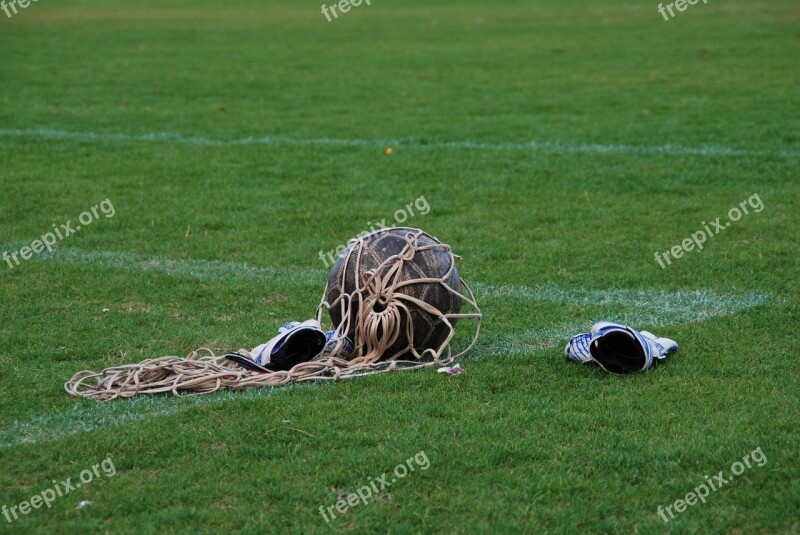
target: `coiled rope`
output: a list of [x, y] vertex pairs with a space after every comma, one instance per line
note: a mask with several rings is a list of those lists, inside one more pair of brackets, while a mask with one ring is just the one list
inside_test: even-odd
[[[206, 348], [193, 351], [186, 357], [166, 356], [136, 363], [107, 368], [99, 373], [87, 370], [76, 373], [64, 386], [70, 395], [102, 401], [148, 394], [201, 395], [224, 389], [237, 389], [268, 386], [274, 387], [306, 381], [340, 380], [392, 371], [404, 371], [449, 364], [462, 356], [474, 346], [479, 335], [482, 316], [472, 291], [461, 278], [461, 291], [451, 288], [447, 281], [452, 279], [456, 256], [446, 244], [420, 245], [417, 239], [424, 233], [420, 230], [407, 228], [405, 236], [407, 242], [402, 251], [385, 259], [379, 267], [368, 271], [364, 280], [357, 276], [355, 291], [340, 294], [331, 304], [326, 301], [327, 288], [317, 309], [316, 318], [322, 325], [323, 313], [338, 306], [342, 318], [339, 325], [335, 326], [337, 343], [315, 359], [298, 364], [289, 370], [265, 373], [247, 370]], [[447, 252], [451, 265], [444, 276], [401, 281], [398, 276], [404, 263], [412, 260], [417, 252], [435, 248]], [[403, 287], [412, 284], [439, 284], [460, 299], [472, 311], [464, 313], [443, 313], [428, 303], [402, 292]], [[450, 331], [439, 347], [420, 350], [414, 345], [411, 312], [412, 305], [441, 321]], [[450, 343], [454, 335], [453, 322], [459, 319], [476, 319], [474, 336], [468, 346], [457, 354], [453, 354]], [[350, 241], [346, 262], [356, 262], [356, 273], [360, 273], [361, 252], [372, 233]], [[345, 335], [350, 332], [351, 322], [355, 322], [355, 353], [350, 360], [343, 358]], [[392, 355], [384, 354], [402, 335], [409, 345]], [[249, 356], [250, 352], [241, 348], [238, 353]]]

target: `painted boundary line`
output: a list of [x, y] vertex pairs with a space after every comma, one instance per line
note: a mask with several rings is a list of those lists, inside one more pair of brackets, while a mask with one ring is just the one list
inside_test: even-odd
[[[290, 285], [311, 285], [326, 284], [328, 272], [318, 269], [260, 267], [245, 263], [208, 260], [176, 260], [160, 257], [150, 257], [127, 252], [87, 251], [70, 247], [56, 247], [52, 253], [45, 252], [35, 260], [52, 261], [69, 264], [78, 264], [112, 268], [153, 271], [173, 276], [213, 280], [256, 280], [277, 282]], [[4, 248], [13, 247], [13, 244], [8, 244]]]
[[662, 326], [684, 322], [695, 322], [718, 316], [729, 315], [754, 307], [779, 302], [774, 298], [766, 294], [751, 293], [740, 295], [725, 295], [706, 289], [670, 291], [662, 290], [639, 290], [617, 289], [595, 290], [565, 288], [554, 284], [546, 284], [534, 287], [517, 285], [492, 285], [478, 284], [473, 286], [473, 290], [481, 297], [493, 297], [546, 302], [574, 306], [613, 309], [616, 322]]
[[154, 417], [165, 417], [184, 412], [194, 408], [225, 403], [231, 401], [244, 401], [272, 395], [285, 388], [310, 387], [311, 383], [302, 385], [288, 385], [279, 389], [271, 387], [246, 389], [242, 391], [223, 391], [201, 396], [185, 396], [178, 398], [171, 396], [135, 397], [127, 400], [123, 403], [86, 403], [78, 402], [60, 412], [47, 413], [31, 417], [21, 421], [14, 421], [0, 424], [0, 449], [22, 444], [33, 444], [44, 441], [55, 440], [74, 434], [90, 432], [127, 423], [131, 423]]
[[576, 153], [605, 154], [647, 154], [677, 156], [754, 156], [793, 159], [800, 158], [800, 151], [771, 151], [738, 149], [717, 145], [693, 147], [671, 144], [659, 146], [644, 146], [621, 144], [614, 145], [568, 142], [545, 142], [541, 141], [488, 143], [467, 141], [426, 141], [415, 138], [376, 140], [321, 138], [302, 139], [281, 136], [263, 137], [249, 137], [230, 140], [188, 136], [174, 133], [147, 133], [143, 134], [76, 132], [51, 129], [6, 129], [0, 129], [0, 136], [32, 137], [103, 142], [160, 142], [202, 146], [264, 145], [271, 146], [331, 146], [384, 148], [388, 146], [410, 148], [442, 148], [499, 151], [534, 151], [571, 154]]
[[[564, 305], [611, 309], [620, 312], [614, 316], [635, 323], [643, 323], [658, 326], [673, 323], [697, 321], [716, 316], [733, 314], [745, 309], [776, 302], [774, 298], [764, 294], [724, 295], [708, 289], [671, 291], [614, 289], [594, 290], [568, 288], [551, 283], [535, 286], [500, 284], [472, 283], [472, 287], [478, 298], [514, 299], [537, 302], [547, 302]], [[153, 271], [168, 275], [210, 280], [268, 281], [297, 286], [318, 285], [321, 291], [329, 272], [319, 269], [260, 267], [245, 263], [208, 260], [175, 260], [158, 257], [149, 257], [128, 252], [86, 251], [71, 247], [56, 247], [52, 253], [44, 253], [35, 260], [132, 270]], [[5, 244], [5, 249], [16, 244]]]

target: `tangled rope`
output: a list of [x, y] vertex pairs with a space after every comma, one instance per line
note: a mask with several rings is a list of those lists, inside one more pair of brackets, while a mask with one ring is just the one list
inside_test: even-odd
[[[344, 257], [339, 282], [344, 287], [349, 263], [355, 263], [354, 290], [349, 293], [343, 292], [330, 303], [326, 301], [327, 287], [317, 311], [317, 319], [321, 322], [324, 311], [338, 307], [342, 320], [334, 326], [337, 337], [346, 336], [351, 330], [351, 322], [355, 323], [354, 336], [358, 353], [349, 361], [351, 366], [368, 365], [373, 369], [392, 368], [414, 369], [428, 366], [449, 364], [474, 346], [480, 331], [481, 314], [473, 293], [467, 284], [459, 277], [460, 286], [466, 290], [466, 294], [451, 287], [447, 281], [454, 278], [456, 257], [449, 246], [432, 239], [433, 243], [424, 246], [419, 243], [421, 236], [427, 236], [422, 230], [410, 228], [390, 229], [403, 232], [406, 244], [399, 253], [389, 256], [375, 268], [365, 271], [366, 277], [362, 280], [362, 255], [369, 240], [388, 229], [379, 230], [351, 241], [348, 247], [349, 254]], [[442, 322], [449, 331], [445, 339], [437, 348], [425, 348], [420, 352], [414, 341], [413, 322], [410, 305]], [[471, 308], [473, 312], [461, 313], [444, 313], [431, 304], [404, 292], [403, 288], [421, 284], [439, 285]], [[446, 253], [448, 260], [447, 272], [438, 277], [420, 277], [404, 280], [400, 276], [404, 263], [411, 262], [418, 253], [435, 250]], [[455, 333], [453, 323], [459, 319], [477, 319], [474, 337], [468, 347], [457, 354], [452, 354], [450, 343]], [[391, 355], [384, 354], [401, 336], [408, 344]]]
[[[377, 269], [369, 270], [364, 281], [357, 277], [355, 290], [338, 296], [331, 304], [326, 301], [328, 286], [316, 311], [316, 319], [322, 324], [323, 313], [337, 306], [342, 319], [334, 328], [338, 342], [313, 360], [297, 364], [289, 370], [265, 373], [247, 370], [204, 347], [192, 352], [186, 357], [166, 356], [131, 364], [107, 368], [99, 373], [87, 370], [76, 373], [65, 385], [66, 392], [75, 396], [104, 401], [144, 394], [202, 395], [224, 389], [238, 389], [267, 386], [274, 387], [306, 381], [340, 380], [398, 370], [409, 370], [450, 364], [471, 349], [477, 341], [482, 317], [473, 293], [464, 281], [459, 278], [461, 288], [467, 293], [451, 288], [447, 282], [454, 274], [456, 257], [448, 246], [438, 242], [434, 245], [420, 245], [418, 241], [423, 231], [408, 228], [405, 235], [406, 244], [400, 253], [387, 257]], [[450, 263], [447, 273], [439, 278], [419, 278], [403, 281], [398, 277], [404, 262], [410, 262], [416, 253], [436, 248], [447, 253]], [[436, 318], [449, 329], [446, 338], [438, 347], [419, 350], [414, 344], [410, 305]], [[403, 288], [411, 284], [439, 284], [469, 307], [471, 312], [443, 313], [430, 304], [403, 292]], [[460, 319], [476, 319], [475, 332], [468, 346], [456, 354], [452, 352], [450, 343], [455, 333], [453, 323]], [[345, 262], [356, 262], [356, 273], [360, 273], [361, 254], [371, 234], [350, 241]], [[350, 358], [343, 358], [345, 337], [350, 331], [354, 321], [355, 354]], [[403, 336], [409, 345], [389, 356], [384, 353]], [[241, 348], [238, 353], [250, 357], [250, 352]]]

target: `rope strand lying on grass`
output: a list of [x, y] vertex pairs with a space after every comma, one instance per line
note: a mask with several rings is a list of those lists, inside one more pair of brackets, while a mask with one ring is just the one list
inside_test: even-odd
[[[225, 355], [217, 357], [212, 350], [204, 348], [192, 352], [186, 357], [167, 356], [143, 361], [138, 363], [106, 368], [102, 372], [82, 371], [76, 374], [65, 385], [66, 391], [73, 395], [103, 401], [140, 394], [157, 394], [171, 392], [177, 396], [184, 394], [206, 394], [222, 389], [237, 389], [260, 386], [279, 386], [290, 383], [312, 380], [338, 380], [342, 377], [341, 369], [352, 370], [346, 360], [330, 357], [299, 364], [290, 370], [267, 373], [249, 371], [225, 359]], [[239, 354], [247, 354], [247, 350], [240, 350]], [[198, 356], [205, 352], [206, 356]]]

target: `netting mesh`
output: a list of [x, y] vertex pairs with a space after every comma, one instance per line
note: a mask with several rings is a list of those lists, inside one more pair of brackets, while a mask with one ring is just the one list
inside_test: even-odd
[[[322, 354], [310, 361], [298, 364], [286, 371], [263, 372], [249, 371], [206, 348], [193, 351], [186, 357], [167, 356], [109, 368], [100, 372], [80, 371], [65, 384], [66, 391], [72, 395], [103, 401], [143, 394], [156, 394], [170, 392], [176, 395], [201, 395], [221, 390], [265, 386], [278, 386], [306, 381], [338, 380], [398, 370], [409, 370], [450, 364], [471, 349], [477, 341], [482, 317], [472, 291], [455, 270], [455, 256], [449, 246], [438, 242], [421, 244], [420, 236], [429, 236], [419, 229], [402, 228], [405, 243], [402, 250], [383, 259], [377, 268], [362, 271], [361, 262], [366, 243], [375, 233], [352, 240], [342, 261], [355, 263], [355, 287], [341, 292], [328, 303], [328, 285], [316, 312], [316, 318], [322, 325], [324, 313], [334, 311], [341, 319], [337, 325], [330, 325], [331, 330], [335, 330], [334, 341]], [[416, 254], [433, 249], [446, 255], [449, 260], [446, 273], [442, 276], [409, 278], [400, 276], [404, 263], [412, 262]], [[460, 301], [467, 311], [443, 311], [408, 291], [409, 285], [439, 285]], [[447, 333], [439, 344], [422, 344], [414, 339], [412, 312], [415, 308], [434, 318], [438, 327]], [[474, 320], [474, 334], [464, 348], [455, 354], [451, 347], [456, 320]], [[344, 348], [346, 335], [352, 335], [355, 345], [354, 354], [346, 356]], [[447, 282], [455, 279], [461, 283], [455, 289]], [[239, 353], [250, 357], [248, 350], [240, 349]], [[389, 349], [398, 345], [402, 347], [387, 354]], [[345, 277], [348, 269], [341, 269], [341, 277]], [[347, 287], [342, 278], [340, 288]]]

